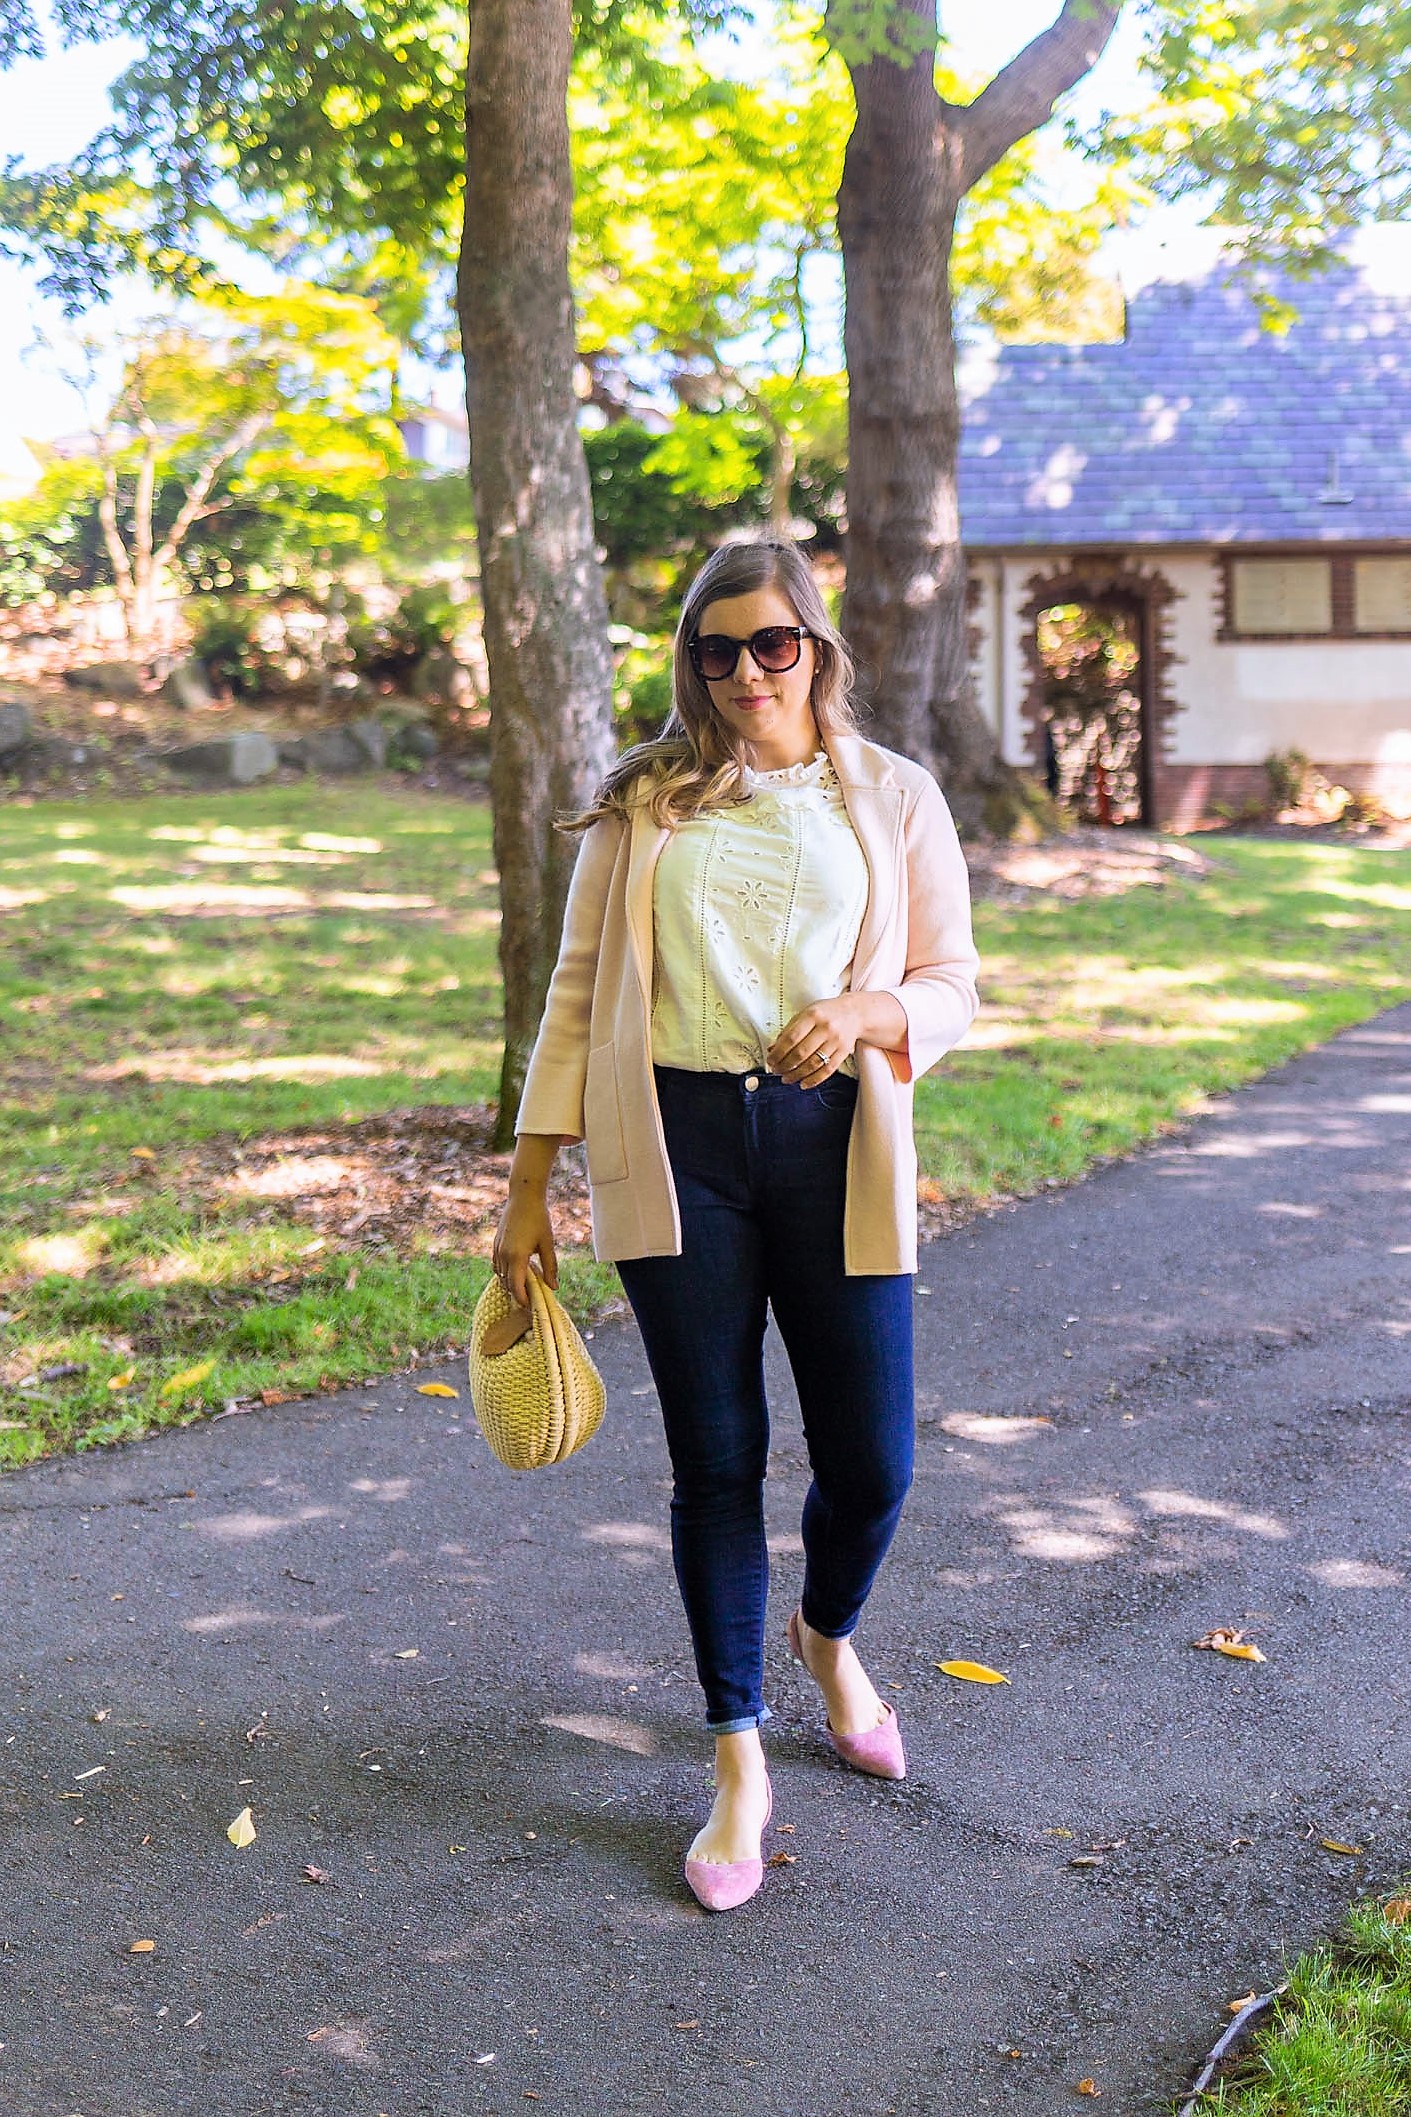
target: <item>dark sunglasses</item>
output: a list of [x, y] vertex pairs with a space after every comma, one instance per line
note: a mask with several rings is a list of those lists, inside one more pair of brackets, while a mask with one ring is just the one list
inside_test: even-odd
[[784, 673], [800, 662], [803, 639], [815, 637], [804, 627], [767, 626], [741, 641], [724, 634], [696, 635], [688, 641], [688, 654], [697, 675], [707, 682], [726, 680], [734, 675], [741, 651], [747, 648], [758, 669], [770, 673]]

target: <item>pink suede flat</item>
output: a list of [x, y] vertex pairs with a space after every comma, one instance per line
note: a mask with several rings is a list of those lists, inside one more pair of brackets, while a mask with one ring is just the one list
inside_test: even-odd
[[[906, 1762], [896, 1711], [888, 1702], [882, 1701], [886, 1719], [875, 1728], [857, 1734], [838, 1734], [827, 1724], [828, 1737], [840, 1758], [853, 1769], [870, 1776], [898, 1782], [906, 1777]], [[799, 1629], [799, 1612], [795, 1611], [788, 1620], [787, 1639], [794, 1658], [807, 1670]]]
[[[754, 1858], [726, 1863], [705, 1861], [687, 1857], [684, 1864], [686, 1883], [706, 1911], [721, 1912], [736, 1908], [751, 1898], [761, 1887], [764, 1869], [762, 1854]], [[773, 1801], [771, 1784], [761, 1837], [772, 1815]]]

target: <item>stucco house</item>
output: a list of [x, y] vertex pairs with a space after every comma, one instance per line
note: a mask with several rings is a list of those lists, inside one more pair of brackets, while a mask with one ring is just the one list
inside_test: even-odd
[[1130, 613], [1139, 647], [1141, 820], [1179, 828], [1267, 788], [1266, 757], [1296, 747], [1345, 787], [1373, 792], [1396, 813], [1411, 814], [1411, 293], [1348, 258], [1322, 277], [1268, 286], [1298, 310], [1286, 331], [1265, 330], [1251, 287], [1222, 264], [1193, 280], [1153, 283], [1129, 301], [1123, 342], [1079, 347], [1013, 346], [970, 355], [962, 365], [961, 519], [971, 573], [973, 684], [1011, 762], [1042, 766], [1046, 696], [1036, 634], [1042, 612], [1071, 602]]

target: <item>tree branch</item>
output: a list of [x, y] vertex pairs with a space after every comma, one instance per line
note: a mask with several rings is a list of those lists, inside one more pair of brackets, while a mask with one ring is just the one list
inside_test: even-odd
[[963, 189], [968, 191], [1016, 142], [1048, 120], [1058, 99], [1092, 68], [1111, 37], [1123, 0], [1067, 0], [1053, 25], [1031, 41], [963, 111], [955, 113], [953, 121], [961, 132]]
[[247, 418], [205, 462], [195, 478], [158, 554], [155, 571], [164, 574], [170, 566], [188, 531], [203, 514], [206, 498], [218, 472], [225, 463], [251, 444], [269, 422], [269, 415], [261, 413]]

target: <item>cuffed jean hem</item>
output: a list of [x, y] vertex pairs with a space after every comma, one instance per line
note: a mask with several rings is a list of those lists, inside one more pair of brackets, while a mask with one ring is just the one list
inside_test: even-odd
[[842, 1632], [834, 1632], [815, 1624], [808, 1616], [805, 1608], [801, 1603], [800, 1610], [804, 1624], [816, 1635], [835, 1642], [840, 1642], [852, 1638], [857, 1628], [855, 1623]]
[[770, 1708], [765, 1704], [757, 1714], [750, 1714], [723, 1722], [713, 1722], [707, 1717], [706, 1724], [707, 1730], [711, 1735], [717, 1736], [757, 1729], [773, 1716]]

